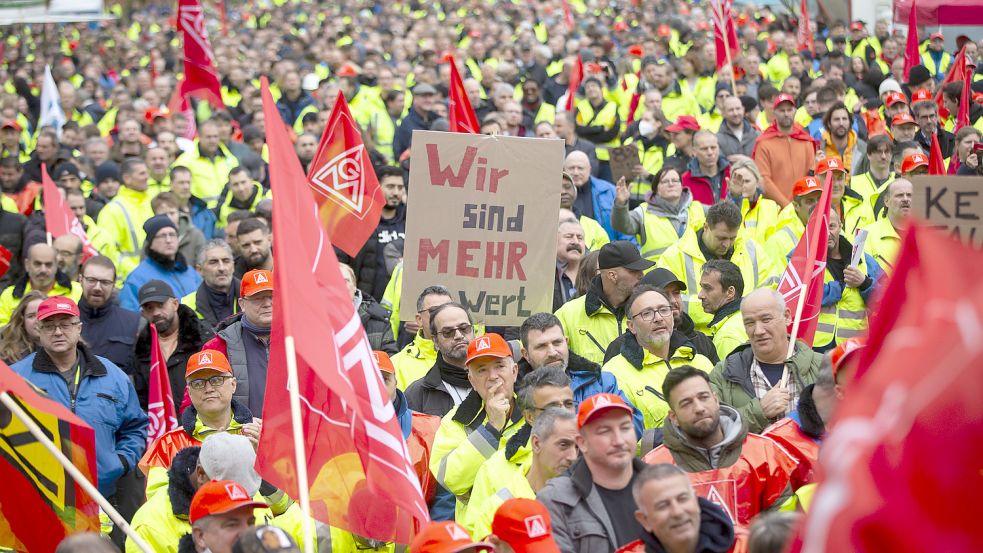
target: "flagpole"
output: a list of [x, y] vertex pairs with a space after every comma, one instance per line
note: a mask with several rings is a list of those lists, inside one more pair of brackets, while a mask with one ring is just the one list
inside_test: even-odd
[[303, 541], [302, 548], [305, 553], [314, 553], [313, 540], [310, 522], [312, 520], [306, 459], [304, 452], [304, 442], [300, 409], [299, 384], [296, 356], [295, 345], [293, 336], [285, 336], [284, 341], [287, 367], [288, 387], [290, 398], [291, 415], [299, 500], [304, 517], [303, 526]]
[[69, 474], [72, 478], [99, 506], [141, 551], [145, 553], [153, 553], [153, 551], [141, 537], [134, 532], [132, 528], [120, 514], [98, 490], [47, 436], [37, 425], [31, 417], [25, 413], [19, 404], [6, 392], [0, 392], [0, 400], [27, 428], [31, 435], [43, 445], [55, 458]]

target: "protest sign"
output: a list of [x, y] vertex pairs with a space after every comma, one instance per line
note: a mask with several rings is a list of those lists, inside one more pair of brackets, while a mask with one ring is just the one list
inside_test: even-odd
[[911, 178], [913, 189], [912, 215], [928, 222], [931, 226], [942, 230], [966, 244], [978, 248], [983, 247], [983, 177], [930, 176], [922, 175]]
[[623, 176], [629, 184], [635, 180], [634, 170], [636, 166], [640, 164], [638, 147], [634, 144], [613, 148], [609, 148], [610, 160], [610, 164], [613, 176], [614, 182], [617, 182]]
[[564, 150], [562, 141], [554, 140], [415, 131], [413, 135], [413, 161], [411, 165], [400, 311], [402, 320], [411, 320], [416, 312], [416, 301], [423, 288], [438, 284], [449, 287], [454, 299], [462, 304], [479, 320], [488, 325], [518, 325], [532, 313], [551, 310], [555, 268], [560, 186]]

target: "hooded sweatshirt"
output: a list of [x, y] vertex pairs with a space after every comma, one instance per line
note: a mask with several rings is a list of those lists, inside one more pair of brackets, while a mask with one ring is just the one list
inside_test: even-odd
[[778, 128], [777, 124], [773, 124], [756, 140], [752, 156], [762, 174], [764, 180], [765, 196], [784, 206], [791, 202], [793, 184], [799, 179], [806, 176], [814, 166], [817, 145], [808, 132], [796, 123], [789, 134], [782, 133]]

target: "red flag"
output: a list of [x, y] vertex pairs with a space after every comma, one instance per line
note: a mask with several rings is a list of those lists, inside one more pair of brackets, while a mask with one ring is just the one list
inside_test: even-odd
[[732, 0], [712, 0], [710, 14], [713, 20], [716, 57], [716, 70], [719, 71], [728, 64], [739, 51], [738, 41], [732, 15]]
[[798, 51], [808, 51], [815, 55], [814, 37], [810, 25], [810, 18], [808, 6], [808, 0], [801, 0], [800, 5], [800, 12], [797, 31], [797, 47]]
[[577, 92], [584, 77], [584, 69], [582, 57], [578, 54], [575, 64], [571, 69], [568, 86], [567, 96], [565, 104], [565, 111], [573, 111], [576, 101]]
[[908, 20], [907, 42], [904, 57], [904, 69], [903, 75], [906, 81], [908, 80], [911, 68], [921, 63], [918, 40], [916, 8], [916, 1], [912, 0]]
[[562, 6], [564, 18], [564, 22], [568, 30], [568, 31], [572, 32], [575, 27], [575, 23], [571, 8], [568, 0], [562, 0]]
[[457, 67], [454, 56], [449, 55], [447, 60], [450, 66], [450, 84], [448, 110], [450, 132], [480, 134], [480, 127], [477, 118], [463, 85], [463, 81]]
[[177, 23], [183, 36], [184, 54], [184, 78], [179, 87], [183, 96], [196, 96], [209, 102], [218, 109], [225, 109], [221, 96], [220, 82], [216, 71], [214, 54], [210, 44], [204, 20], [204, 12], [199, 0], [179, 0]]
[[190, 101], [182, 93], [182, 89], [183, 85], [179, 85], [175, 89], [168, 103], [168, 110], [173, 114], [178, 113], [182, 113], [187, 123], [184, 129], [179, 129], [175, 128], [175, 132], [180, 136], [189, 140], [194, 140], [197, 135], [195, 114]]
[[46, 165], [42, 163], [42, 179], [45, 223], [46, 231], [51, 234], [53, 239], [69, 233], [73, 234], [81, 240], [83, 245], [83, 261], [101, 253], [92, 245], [85, 231], [75, 215], [67, 205], [64, 198], [47, 172]]
[[971, 77], [973, 70], [969, 69], [965, 53], [965, 48], [962, 48], [955, 56], [946, 75], [941, 84], [937, 85], [937, 91], [935, 101], [938, 107], [939, 115], [940, 119], [948, 118], [950, 114], [946, 108], [943, 98], [943, 90], [945, 86], [952, 82], [964, 82], [968, 73]]
[[[871, 321], [867, 347], [862, 349], [855, 380], [850, 383], [820, 452], [821, 480], [792, 552], [867, 552], [983, 551], [983, 537], [971, 499], [983, 495], [980, 462], [983, 455], [983, 404], [978, 398], [983, 385], [983, 277], [983, 253], [948, 238], [934, 229], [913, 224], [903, 236], [899, 260]], [[959, 270], [953, 270], [953, 260], [959, 260]]]
[[942, 175], [946, 174], [944, 159], [941, 150], [937, 135], [937, 133], [932, 133], [929, 160], [928, 174], [933, 175]]
[[[785, 298], [786, 306], [794, 316], [799, 311], [799, 301], [803, 302], [799, 327], [794, 338], [812, 346], [820, 312], [827, 256], [828, 224], [831, 196], [832, 171], [826, 177], [820, 199], [813, 211], [804, 232], [792, 254], [791, 258], [782, 277], [778, 290]], [[807, 286], [806, 297], [801, 297], [803, 283]]]
[[0, 277], [4, 276], [10, 268], [13, 255], [11, 251], [3, 246], [0, 246]]
[[[970, 118], [969, 114], [971, 98], [970, 90], [971, 91], [973, 75], [975, 72], [975, 65], [967, 64], [963, 77], [963, 85], [961, 93], [954, 131], [955, 133], [965, 126], [970, 125]], [[965, 54], [965, 46], [962, 53]], [[958, 159], [954, 155], [953, 159]]]
[[150, 324], [151, 342], [149, 379], [148, 406], [149, 423], [148, 430], [148, 447], [160, 436], [178, 427], [177, 414], [167, 369], [167, 364], [160, 347], [158, 332], [154, 324]]
[[[99, 531], [98, 506], [71, 477], [49, 452], [30, 434], [26, 427], [6, 406], [0, 405], [0, 482], [4, 483], [0, 496], [0, 547], [21, 551], [54, 551], [60, 541], [70, 534], [87, 531]], [[37, 389], [10, 369], [5, 363], [0, 362], [0, 392], [8, 394], [16, 402], [90, 482], [96, 483], [95, 435], [93, 430], [64, 406], [41, 395]]]
[[255, 465], [262, 476], [295, 499], [299, 491], [293, 443], [287, 384], [286, 338], [295, 343], [304, 443], [313, 515], [323, 522], [372, 539], [409, 543], [415, 530], [428, 520], [427, 507], [392, 405], [385, 390], [368, 341], [344, 283], [329, 237], [320, 225], [313, 193], [301, 185], [304, 175], [263, 77], [261, 81], [272, 187], [277, 195], [273, 219], [274, 236], [283, 237], [274, 246], [274, 319], [265, 402], [278, 408], [267, 410]]
[[310, 164], [308, 180], [318, 203], [321, 221], [333, 244], [352, 257], [356, 256], [378, 226], [384, 202], [382, 192], [367, 152], [362, 141], [359, 129], [350, 112], [343, 94], [339, 91], [324, 133], [315, 156]]

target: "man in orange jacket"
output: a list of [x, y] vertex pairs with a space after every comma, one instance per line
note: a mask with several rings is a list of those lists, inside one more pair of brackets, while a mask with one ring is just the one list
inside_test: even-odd
[[794, 121], [796, 109], [795, 99], [787, 94], [779, 94], [774, 101], [775, 122], [757, 138], [752, 155], [764, 179], [765, 196], [784, 206], [790, 202], [792, 186], [799, 179], [807, 175], [814, 165], [817, 145], [807, 131]]

